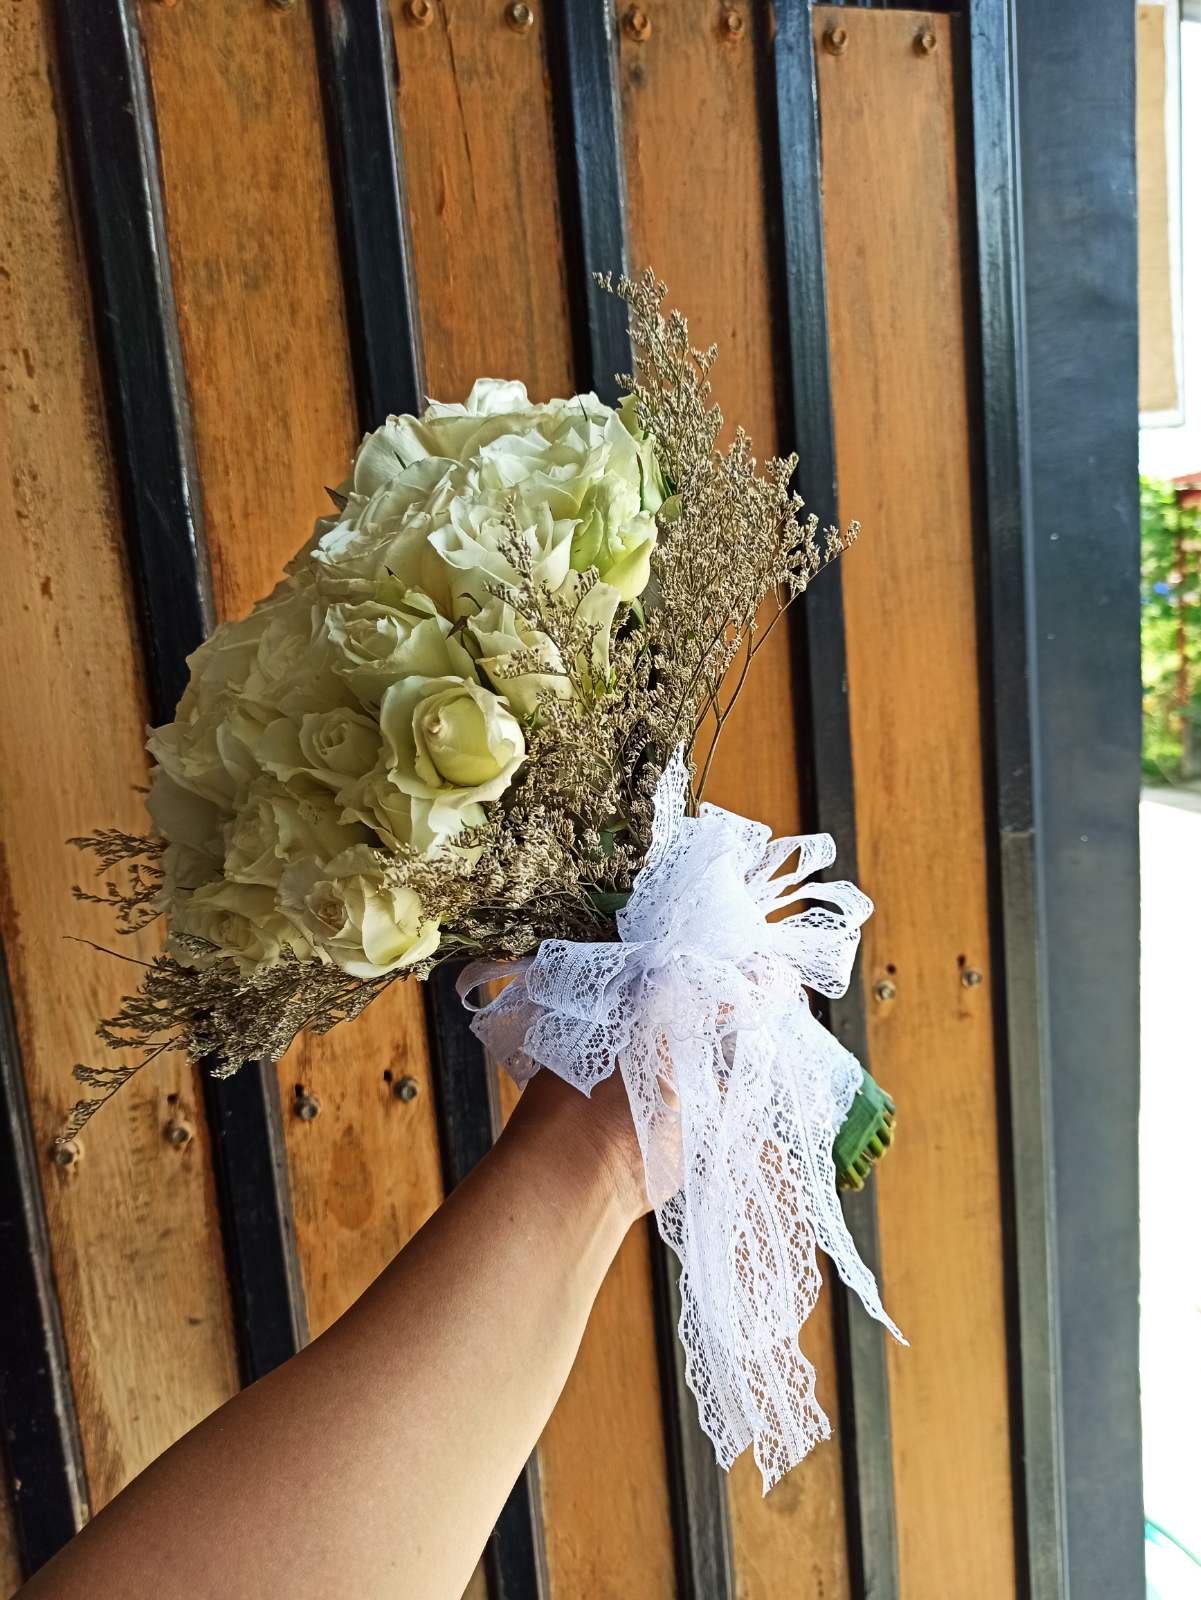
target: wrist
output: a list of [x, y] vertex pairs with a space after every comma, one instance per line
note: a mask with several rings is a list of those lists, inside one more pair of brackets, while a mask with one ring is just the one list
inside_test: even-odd
[[528, 1152], [536, 1168], [535, 1181], [546, 1186], [574, 1211], [595, 1215], [598, 1226], [616, 1229], [622, 1237], [635, 1220], [648, 1210], [641, 1156], [623, 1084], [617, 1074], [596, 1087], [590, 1098], [545, 1070], [528, 1084], [502, 1138]]

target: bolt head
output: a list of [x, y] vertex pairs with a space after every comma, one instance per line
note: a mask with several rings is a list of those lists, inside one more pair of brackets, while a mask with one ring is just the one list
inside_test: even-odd
[[297, 1097], [294, 1102], [294, 1113], [301, 1121], [312, 1121], [318, 1116], [320, 1109], [320, 1102], [316, 1097], [309, 1094], [304, 1094]]
[[77, 1140], [70, 1138], [57, 1138], [52, 1143], [49, 1151], [50, 1159], [55, 1165], [64, 1168], [74, 1165], [80, 1158], [83, 1151]]
[[729, 9], [722, 14], [720, 25], [723, 36], [728, 40], [737, 40], [744, 36], [746, 29], [745, 19], [741, 12], [734, 9]]
[[270, 3], [273, 8], [280, 11], [288, 11], [295, 8], [296, 0], [270, 0]]
[[433, 9], [432, 0], [406, 0], [404, 15], [409, 24], [416, 27], [428, 27], [433, 21]]
[[644, 42], [652, 35], [652, 25], [649, 17], [640, 7], [632, 6], [626, 12], [623, 19], [623, 30], [629, 38], [639, 43]]
[[896, 998], [896, 986], [890, 979], [881, 979], [873, 987], [873, 994], [875, 999], [880, 1002], [889, 1002]]
[[965, 968], [961, 974], [961, 981], [964, 987], [976, 987], [983, 983], [983, 974], [978, 969], [970, 968]]
[[164, 1138], [169, 1145], [176, 1148], [182, 1148], [189, 1144], [194, 1136], [194, 1130], [192, 1126], [185, 1118], [172, 1118], [164, 1125]]
[[416, 1098], [419, 1091], [419, 1085], [414, 1077], [406, 1075], [399, 1078], [393, 1085], [393, 1096], [405, 1103]]
[[849, 43], [849, 37], [846, 28], [842, 26], [834, 26], [827, 29], [823, 37], [824, 46], [829, 53], [836, 55], [844, 53]]
[[927, 56], [933, 53], [937, 47], [937, 37], [931, 30], [927, 29], [917, 33], [914, 42], [914, 51], [920, 56]]
[[520, 33], [525, 32], [532, 28], [534, 21], [534, 16], [531, 7], [522, 0], [511, 0], [510, 4], [506, 7], [505, 18], [508, 25], [513, 31]]

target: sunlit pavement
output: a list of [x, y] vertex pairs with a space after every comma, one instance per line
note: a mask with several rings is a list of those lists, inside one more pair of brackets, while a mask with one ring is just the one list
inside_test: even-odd
[[[1201, 1162], [1198, 1151], [1201, 1044], [1201, 792], [1145, 790], [1141, 808], [1142, 917], [1141, 1274], [1141, 1374], [1143, 1401], [1145, 1504], [1148, 1519], [1201, 1559]], [[1149, 1592], [1168, 1600], [1201, 1600], [1201, 1566], [1148, 1547]]]

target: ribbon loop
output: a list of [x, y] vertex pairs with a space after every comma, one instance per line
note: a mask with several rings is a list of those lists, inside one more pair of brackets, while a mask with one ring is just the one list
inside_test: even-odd
[[[514, 979], [494, 1000], [476, 1009], [471, 1028], [520, 1085], [544, 1066], [586, 1093], [617, 1069], [627, 1089], [661, 1235], [681, 1259], [681, 1337], [687, 1380], [720, 1464], [725, 1468], [751, 1443], [766, 1490], [830, 1432], [797, 1338], [822, 1286], [815, 1248], [820, 1245], [868, 1311], [900, 1339], [846, 1228], [836, 1194], [832, 1144], [863, 1077], [858, 1063], [812, 1015], [805, 987], [833, 996], [845, 992], [870, 901], [851, 883], [805, 884], [809, 874], [834, 860], [829, 835], [771, 840], [768, 828], [707, 804], [687, 817], [688, 770], [678, 750], [659, 781], [652, 846], [626, 907], [617, 916], [619, 940], [605, 945], [546, 941], [532, 959], [517, 964], [475, 963], [458, 982], [461, 997], [499, 975]], [[809, 908], [777, 922], [768, 916], [803, 899]], [[666, 1105], [660, 1080], [670, 1081], [677, 1104]]]

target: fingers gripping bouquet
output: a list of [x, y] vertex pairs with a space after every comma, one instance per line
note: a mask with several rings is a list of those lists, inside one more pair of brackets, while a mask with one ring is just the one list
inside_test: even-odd
[[[708, 378], [715, 351], [693, 352], [680, 314], [662, 315], [663, 288], [648, 275], [615, 287], [629, 308], [638, 373], [616, 411], [589, 394], [534, 405], [520, 383], [479, 380], [464, 404], [431, 404], [421, 417], [394, 416], [362, 442], [348, 480], [275, 591], [244, 620], [223, 625], [190, 657], [190, 681], [173, 722], [150, 732], [152, 838], [103, 831], [88, 840], [122, 929], [165, 918], [166, 949], [99, 1034], [106, 1044], [152, 1057], [177, 1047], [223, 1076], [248, 1059], [278, 1058], [302, 1028], [324, 1031], [359, 1014], [390, 982], [463, 959], [462, 997], [499, 976], [512, 980], [474, 1015], [472, 1028], [519, 1082], [547, 1067], [584, 1090], [618, 1070], [628, 1091], [662, 1234], [682, 1260], [680, 1333], [702, 1421], [724, 1466], [751, 1443], [768, 1486], [829, 1432], [797, 1334], [819, 1291], [818, 1244], [876, 1317], [888, 1321], [842, 1221], [835, 1178], [857, 1184], [890, 1135], [892, 1106], [811, 1013], [806, 988], [834, 996], [845, 988], [869, 902], [851, 884], [805, 882], [835, 854], [828, 836], [771, 840], [767, 828], [701, 802], [713, 747], [751, 663], [784, 608], [855, 534], [820, 529], [788, 487], [795, 460], [753, 461], [745, 434], [720, 453]], [[71, 1134], [135, 1068], [75, 1071], [97, 1093], [74, 1108]], [[708, 727], [709, 749], [696, 781], [691, 754]]]

